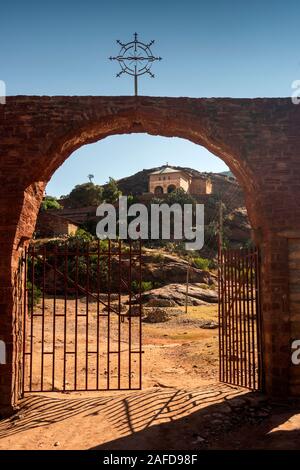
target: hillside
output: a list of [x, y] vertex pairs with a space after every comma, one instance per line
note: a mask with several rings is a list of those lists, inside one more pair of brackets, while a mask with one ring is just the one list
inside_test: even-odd
[[[231, 172], [218, 173], [206, 172], [202, 172], [188, 167], [172, 166], [173, 168], [187, 172], [195, 176], [206, 176], [211, 179], [213, 186], [213, 193], [216, 194], [225, 193], [234, 189], [239, 188], [239, 186], [235, 178], [231, 176]], [[162, 167], [152, 167], [154, 168], [144, 169], [130, 176], [122, 178], [118, 180], [118, 186], [124, 194], [140, 195], [148, 191], [148, 187], [149, 175], [153, 172], [158, 170]], [[237, 190], [241, 203], [243, 200], [242, 190]]]
[[218, 173], [221, 175], [227, 176], [230, 177], [235, 178], [234, 174], [229, 170], [230, 171], [225, 171]]
[[[239, 228], [241, 233], [246, 230], [246, 234], [242, 235], [243, 241], [249, 234], [249, 224], [245, 208], [244, 195], [235, 177], [231, 176], [231, 172], [217, 173], [207, 172], [203, 172], [187, 167], [173, 166], [173, 168], [185, 171], [195, 176], [205, 176], [209, 177], [212, 183], [212, 194], [204, 197], [200, 196], [196, 197], [198, 203], [205, 203], [206, 223], [211, 222], [216, 216], [218, 209], [217, 203], [221, 198], [225, 207], [225, 214], [230, 215], [230, 226], [233, 231], [237, 233]], [[148, 187], [149, 175], [153, 172], [158, 170], [162, 167], [154, 167], [156, 168], [144, 169], [130, 176], [118, 180], [118, 185], [123, 194], [127, 195], [131, 194], [136, 196], [140, 196], [148, 191]], [[239, 240], [240, 236], [233, 236], [234, 240]], [[240, 227], [235, 227], [237, 225]]]
[[[250, 227], [245, 206], [243, 192], [235, 178], [226, 174], [201, 172], [192, 168], [175, 166], [176, 169], [185, 171], [195, 176], [207, 176], [212, 181], [212, 194], [208, 194], [195, 196], [196, 202], [205, 204], [205, 223], [207, 230], [206, 238], [213, 239], [212, 234], [215, 230], [218, 221], [219, 209], [219, 201], [222, 200], [224, 208], [224, 234], [231, 246], [235, 247], [243, 245], [249, 241], [250, 237]], [[149, 175], [153, 172], [158, 170], [162, 167], [153, 167], [155, 168], [144, 169], [132, 175], [122, 178], [117, 181], [119, 188], [124, 195], [133, 195], [143, 200], [148, 192]], [[67, 198], [60, 202], [64, 207], [63, 211], [59, 211], [59, 215], [70, 219], [83, 226], [94, 226], [96, 222], [96, 208], [93, 206], [72, 208], [68, 206], [68, 200]], [[149, 200], [147, 195], [146, 199]]]

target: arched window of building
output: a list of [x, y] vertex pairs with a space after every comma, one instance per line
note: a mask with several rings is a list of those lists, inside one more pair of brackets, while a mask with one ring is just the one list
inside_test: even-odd
[[173, 192], [176, 188], [176, 186], [172, 184], [168, 186], [167, 191], [169, 193]]
[[154, 190], [154, 194], [157, 196], [161, 195], [164, 192], [162, 187], [160, 186], [156, 186]]

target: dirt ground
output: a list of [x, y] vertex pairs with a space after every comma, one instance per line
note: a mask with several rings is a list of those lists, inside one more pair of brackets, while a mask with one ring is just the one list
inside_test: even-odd
[[[29, 318], [26, 325], [27, 339], [25, 365], [25, 390], [30, 391], [62, 391], [88, 389], [94, 389], [139, 388], [140, 368], [142, 372], [142, 388], [157, 387], [179, 387], [183, 377], [186, 386], [195, 387], [216, 381], [218, 372], [218, 350], [217, 305], [190, 307], [186, 315], [183, 307], [167, 309], [171, 317], [170, 321], [151, 324], [140, 321], [139, 317], [132, 317], [130, 324], [126, 315], [120, 323], [118, 315], [112, 312], [109, 319], [105, 316], [100, 316], [98, 340], [97, 342], [97, 303], [91, 301], [87, 317], [85, 299], [80, 300], [76, 307], [74, 299], [69, 299], [65, 308], [64, 299], [57, 299], [55, 307], [56, 317], [53, 327], [53, 298], [45, 299], [44, 317], [40, 317], [41, 305], [35, 307], [33, 321]], [[209, 329], [199, 327], [205, 321], [214, 322], [215, 328]], [[96, 387], [97, 369], [97, 343], [99, 356], [98, 371], [98, 387]], [[74, 309], [77, 308], [77, 326], [75, 326]], [[107, 357], [108, 337], [110, 353], [108, 364]], [[102, 304], [100, 314], [105, 315], [105, 308]], [[134, 352], [129, 355], [129, 341]], [[111, 307], [117, 309], [117, 304], [113, 303]], [[142, 331], [142, 340], [140, 345], [140, 331]], [[51, 353], [55, 348], [55, 358]], [[142, 355], [134, 353], [142, 350]], [[77, 351], [75, 362], [74, 350]], [[33, 340], [30, 344], [31, 332]], [[66, 324], [64, 313], [66, 311]], [[86, 360], [88, 350], [88, 363]]]
[[[217, 306], [189, 307], [187, 316], [183, 311], [166, 323], [143, 324], [143, 389], [139, 391], [125, 391], [28, 393], [23, 400], [19, 410], [13, 417], [0, 421], [0, 449], [121, 449], [144, 449], [149, 450], [172, 449], [194, 449], [219, 448], [228, 449], [251, 448], [300, 448], [300, 409], [295, 406], [283, 407], [279, 404], [270, 403], [260, 394], [218, 382], [218, 328], [207, 329], [200, 327], [204, 320], [217, 320]], [[46, 385], [51, 383], [51, 368], [46, 366], [44, 380]], [[38, 326], [35, 334], [38, 339], [40, 331]], [[38, 386], [38, 379], [33, 382]]]

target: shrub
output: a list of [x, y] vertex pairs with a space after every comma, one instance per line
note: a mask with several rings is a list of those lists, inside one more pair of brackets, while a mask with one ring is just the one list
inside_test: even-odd
[[29, 312], [31, 311], [32, 307], [35, 307], [39, 302], [41, 298], [42, 294], [41, 290], [34, 284], [33, 284], [29, 281], [27, 281], [28, 299], [28, 308]]
[[111, 203], [115, 203], [122, 194], [123, 193], [119, 190], [117, 181], [115, 180], [111, 177], [109, 177], [109, 181], [103, 188], [103, 198], [106, 202]]
[[89, 241], [93, 240], [93, 236], [88, 232], [86, 230], [82, 228], [78, 228], [75, 234], [75, 237], [82, 240], [87, 241]]
[[175, 203], [179, 203], [182, 207], [185, 204], [190, 204], [194, 205], [196, 201], [195, 200], [195, 199], [182, 188], [177, 188], [172, 192], [167, 195], [166, 202], [169, 206]]
[[209, 259], [198, 257], [197, 257], [193, 259], [193, 263], [196, 268], [203, 270], [208, 271], [211, 265], [211, 261]]
[[[153, 283], [150, 281], [142, 281], [141, 284], [141, 292], [144, 292], [153, 289]], [[131, 286], [132, 290], [134, 293], [138, 293], [139, 291], [139, 282], [135, 280], [133, 282], [132, 280]]]
[[49, 209], [54, 209], [58, 210], [62, 209], [62, 207], [57, 200], [57, 198], [50, 196], [45, 196], [41, 204], [41, 211], [45, 211]]
[[82, 228], [78, 228], [75, 234], [68, 237], [68, 246], [72, 248], [73, 244], [80, 243], [78, 244], [82, 243], [84, 244], [93, 240], [94, 239], [93, 235], [84, 229]]
[[91, 182], [82, 184], [76, 185], [67, 197], [69, 207], [75, 208], [79, 207], [94, 206], [99, 205], [103, 200], [102, 195], [103, 191], [102, 187]]
[[162, 264], [164, 261], [164, 255], [161, 253], [156, 253], [152, 255], [155, 262]]

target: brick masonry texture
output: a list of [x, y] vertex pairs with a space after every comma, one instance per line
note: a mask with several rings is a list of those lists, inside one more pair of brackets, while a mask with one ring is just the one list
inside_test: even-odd
[[57, 168], [80, 146], [97, 141], [111, 135], [145, 132], [149, 134], [183, 138], [205, 147], [224, 161], [235, 174], [245, 193], [246, 204], [256, 240], [260, 246], [262, 255], [262, 301], [265, 379], [267, 393], [274, 396], [300, 395], [300, 368], [292, 368], [290, 361], [290, 347], [291, 335], [300, 337], [300, 304], [293, 301], [293, 313], [289, 305], [289, 282], [294, 286], [298, 271], [291, 269], [292, 253], [300, 249], [300, 106], [293, 105], [290, 99], [238, 99], [222, 98], [198, 99], [194, 98], [58, 96], [17, 96], [7, 98], [7, 105], [0, 105], [0, 251], [0, 338], [6, 342], [8, 354], [8, 364], [0, 367], [0, 412], [4, 413], [10, 410], [16, 403], [18, 313], [13, 286], [19, 257], [32, 235], [44, 188]]

